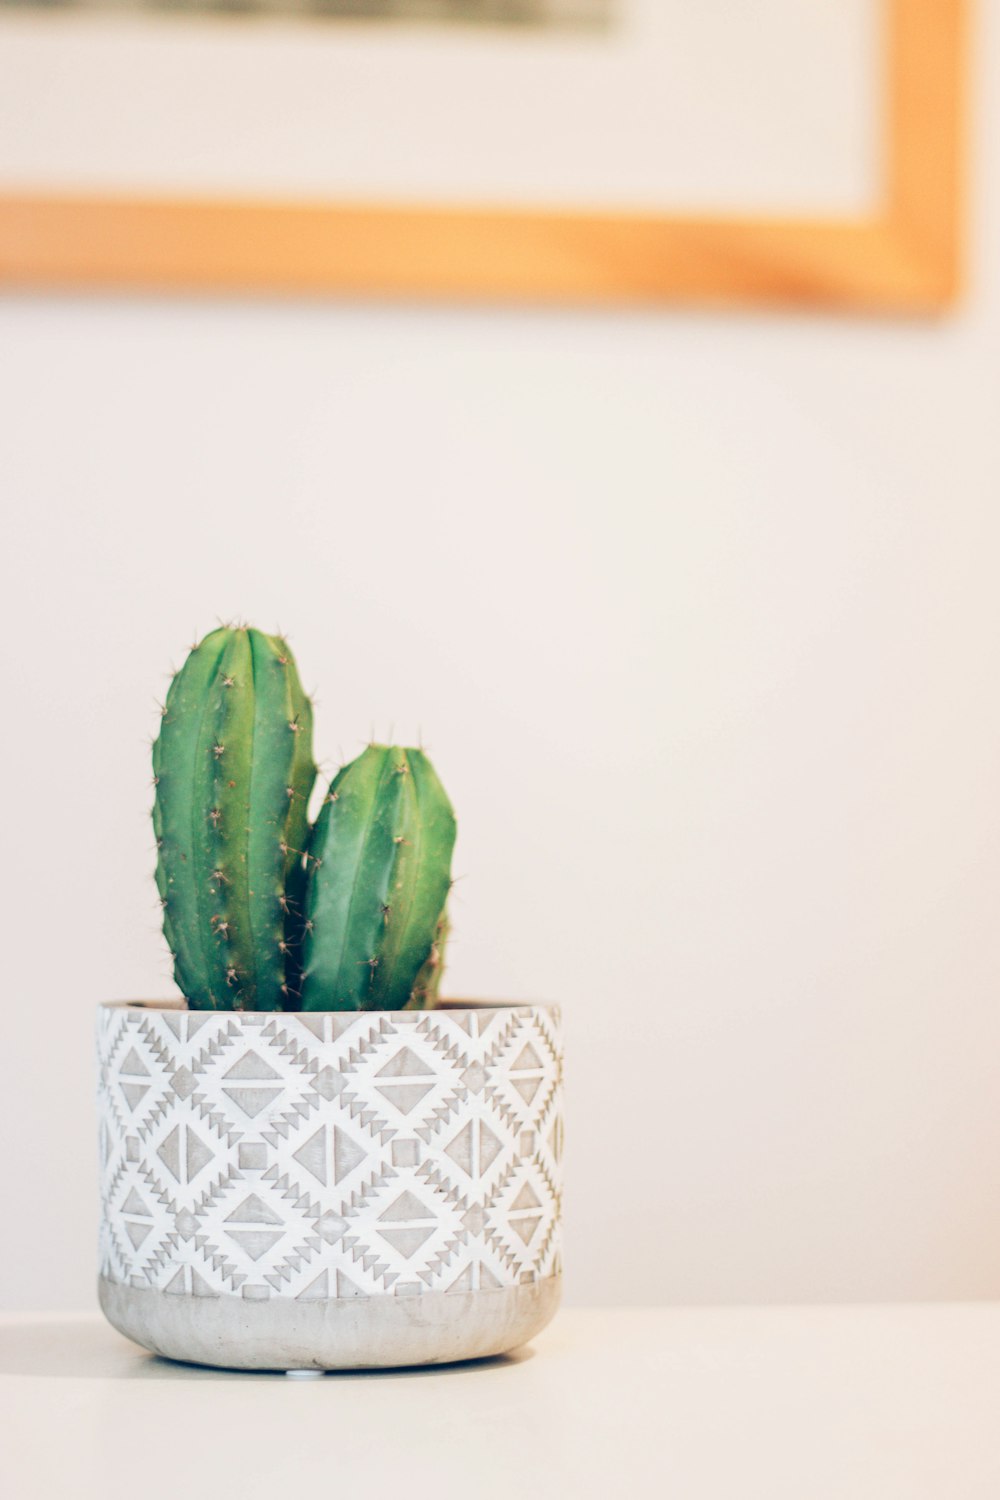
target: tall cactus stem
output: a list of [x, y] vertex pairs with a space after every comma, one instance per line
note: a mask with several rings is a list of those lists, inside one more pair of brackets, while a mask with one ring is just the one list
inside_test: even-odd
[[300, 984], [303, 881], [302, 857], [307, 835], [307, 803], [315, 775], [311, 744], [312, 712], [286, 641], [252, 629], [224, 627], [212, 632], [192, 651], [170, 686], [153, 755], [155, 794], [153, 818], [158, 850], [156, 878], [163, 909], [163, 931], [174, 954], [176, 982], [194, 1009], [273, 1010], [297, 1006]]

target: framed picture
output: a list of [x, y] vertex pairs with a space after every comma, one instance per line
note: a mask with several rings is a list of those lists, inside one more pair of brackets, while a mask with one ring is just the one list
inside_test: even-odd
[[128, 287], [576, 303], [801, 304], [891, 312], [936, 312], [954, 299], [959, 281], [966, 0], [698, 0], [351, 0], [206, 0], [0, 0], [0, 280], [9, 286]]

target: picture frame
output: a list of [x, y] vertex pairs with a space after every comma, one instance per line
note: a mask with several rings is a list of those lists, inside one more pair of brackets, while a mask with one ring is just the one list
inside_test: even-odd
[[555, 304], [807, 306], [904, 314], [936, 314], [955, 302], [961, 279], [966, 34], [970, 0], [876, 0], [886, 7], [882, 201], [871, 214], [793, 216], [665, 213], [384, 203], [7, 190], [0, 193], [0, 284], [9, 288], [117, 288]]

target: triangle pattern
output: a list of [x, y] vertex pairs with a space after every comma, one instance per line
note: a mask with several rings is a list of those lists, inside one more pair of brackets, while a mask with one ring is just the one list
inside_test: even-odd
[[307, 1012], [297, 1012], [297, 1018], [299, 1023], [313, 1034], [320, 1041], [324, 1041], [325, 1023], [325, 1017], [322, 1013], [318, 1014], [311, 1014]]
[[379, 1217], [381, 1222], [435, 1220], [437, 1216], [408, 1189], [389, 1205]]
[[407, 1046], [405, 1046], [397, 1053], [379, 1070], [376, 1076], [388, 1078], [421, 1076], [425, 1077], [433, 1076], [431, 1069]]
[[545, 1017], [516, 1009], [402, 1018], [329, 1015], [243, 1018], [211, 1013], [108, 1021], [103, 1039], [101, 1158], [107, 1219], [102, 1246], [103, 1264], [126, 1284], [156, 1286], [177, 1304], [185, 1297], [239, 1296], [241, 1290], [319, 1305], [336, 1297], [454, 1292], [453, 1302], [483, 1289], [519, 1285], [558, 1272], [559, 1157], [562, 1153], [558, 1039]]
[[282, 1092], [282, 1088], [268, 1088], [236, 1087], [223, 1090], [248, 1118], [254, 1118]]
[[251, 1193], [241, 1204], [237, 1205], [227, 1217], [225, 1222], [250, 1223], [279, 1225], [284, 1221], [256, 1193]]
[[213, 1153], [210, 1147], [206, 1145], [189, 1125], [187, 1131], [187, 1139], [186, 1180], [190, 1183], [198, 1174], [213, 1158]]
[[397, 1084], [378, 1088], [378, 1092], [391, 1104], [404, 1115], [408, 1115], [434, 1086], [433, 1082], [425, 1084]]
[[511, 1211], [529, 1209], [541, 1206], [541, 1202], [529, 1182], [525, 1182], [511, 1206]]
[[470, 1120], [444, 1149], [446, 1154], [468, 1175], [472, 1176], [472, 1146], [473, 1122]]
[[472, 1279], [473, 1269], [473, 1263], [470, 1263], [446, 1289], [449, 1292], [465, 1292], [473, 1290], [473, 1283]]
[[336, 1277], [337, 1297], [360, 1297], [366, 1295], [344, 1272], [337, 1270]]
[[511, 1225], [525, 1245], [529, 1245], [541, 1221], [542, 1215], [516, 1220], [511, 1220]]
[[480, 1172], [485, 1172], [493, 1162], [503, 1148], [503, 1144], [499, 1137], [481, 1120], [479, 1128]]
[[293, 1155], [293, 1159], [306, 1169], [318, 1182], [325, 1186], [328, 1180], [327, 1169], [326, 1126], [321, 1126]]
[[334, 1126], [334, 1183], [338, 1184], [358, 1165], [366, 1159], [366, 1151], [339, 1127]]
[[136, 1223], [131, 1221], [125, 1221], [125, 1227], [134, 1249], [138, 1249], [151, 1231], [153, 1225]]
[[325, 1269], [299, 1293], [296, 1300], [312, 1301], [317, 1300], [326, 1300], [329, 1296], [329, 1271]]
[[120, 1081], [119, 1086], [131, 1111], [135, 1109], [149, 1089], [151, 1085]]
[[521, 1079], [511, 1079], [513, 1086], [524, 1100], [526, 1104], [531, 1104], [542, 1082], [541, 1078], [526, 1077]]
[[180, 1134], [181, 1128], [179, 1124], [167, 1135], [157, 1151], [157, 1155], [167, 1168], [176, 1181], [181, 1182], [180, 1149]]
[[377, 1232], [405, 1259], [409, 1260], [434, 1232], [434, 1225], [426, 1228], [407, 1228], [383, 1229]]
[[251, 1049], [225, 1073], [224, 1077], [236, 1080], [274, 1080], [279, 1079], [281, 1075], [265, 1060]]
[[237, 1243], [253, 1261], [257, 1261], [282, 1237], [284, 1230], [265, 1231], [261, 1230], [226, 1230], [228, 1237]]

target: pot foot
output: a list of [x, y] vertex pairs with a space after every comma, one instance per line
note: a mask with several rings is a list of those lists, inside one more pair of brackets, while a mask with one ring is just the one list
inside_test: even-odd
[[407, 1297], [389, 1295], [308, 1300], [279, 1297], [254, 1302], [237, 1296], [178, 1295], [159, 1288], [129, 1286], [100, 1277], [99, 1298], [106, 1317], [121, 1333], [152, 1352], [180, 1361], [230, 1369], [279, 1371], [294, 1379], [317, 1378], [332, 1370], [412, 1367], [486, 1358], [513, 1351], [529, 1341], [549, 1323], [558, 1306], [562, 1279], [556, 1275], [530, 1284], [465, 1292], [429, 1292]]

